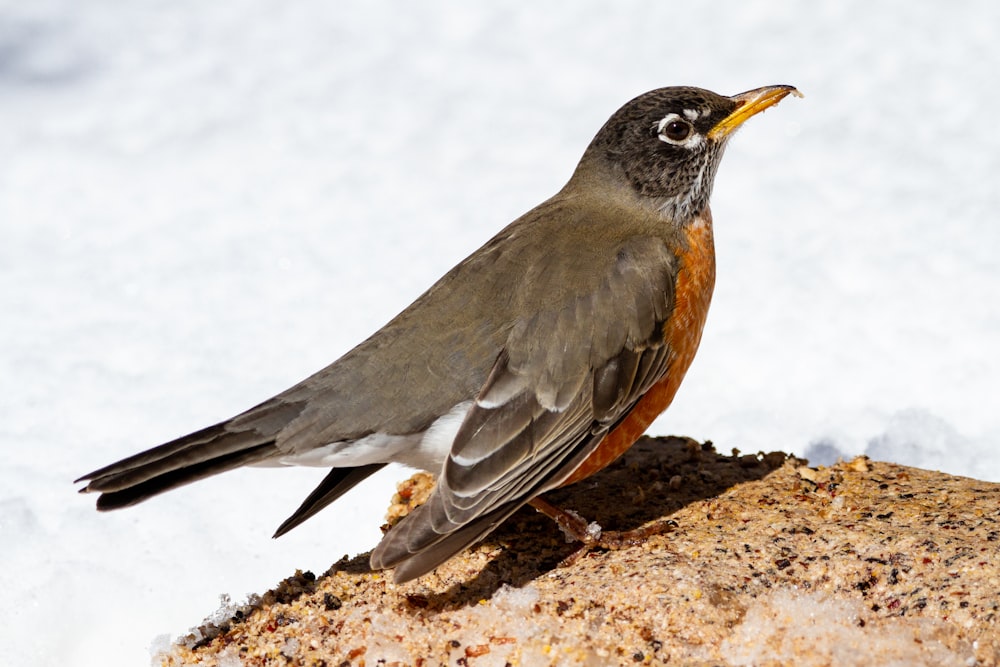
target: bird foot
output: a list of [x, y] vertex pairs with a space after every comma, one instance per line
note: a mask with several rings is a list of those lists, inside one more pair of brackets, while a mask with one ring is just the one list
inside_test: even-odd
[[553, 520], [563, 532], [568, 542], [576, 541], [582, 545], [558, 565], [562, 567], [571, 565], [584, 555], [597, 548], [608, 550], [616, 550], [642, 544], [650, 537], [671, 531], [676, 524], [672, 519], [664, 519], [627, 531], [605, 531], [595, 522], [588, 522], [576, 512], [560, 508], [537, 496], [529, 504]]

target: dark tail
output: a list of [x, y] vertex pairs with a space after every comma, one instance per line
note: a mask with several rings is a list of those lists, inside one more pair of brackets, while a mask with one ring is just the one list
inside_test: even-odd
[[256, 407], [234, 419], [209, 427], [125, 459], [82, 476], [75, 482], [88, 481], [82, 492], [101, 492], [96, 505], [99, 510], [109, 510], [127, 507], [174, 488], [235, 468], [265, 461], [280, 453], [275, 444], [277, 432], [302, 411], [304, 405], [270, 401]]
[[328, 474], [292, 515], [281, 524], [273, 536], [277, 538], [299, 525], [339, 498], [345, 493], [372, 474], [383, 468], [385, 464], [378, 463], [348, 468], [334, 468]]

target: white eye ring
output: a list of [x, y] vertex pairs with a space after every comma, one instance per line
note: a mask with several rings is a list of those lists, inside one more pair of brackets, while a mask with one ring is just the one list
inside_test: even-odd
[[690, 148], [697, 146], [704, 140], [702, 135], [696, 132], [690, 121], [675, 113], [671, 113], [660, 120], [657, 125], [658, 138], [668, 144]]

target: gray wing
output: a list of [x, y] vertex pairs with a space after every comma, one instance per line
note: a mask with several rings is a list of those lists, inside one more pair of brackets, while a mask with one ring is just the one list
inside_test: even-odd
[[[598, 445], [606, 433], [633, 408], [641, 396], [669, 370], [670, 351], [663, 342], [662, 327], [672, 309], [677, 260], [660, 238], [638, 237], [621, 244], [606, 271], [597, 270], [600, 284], [517, 322], [459, 431], [436, 488], [427, 502], [394, 527], [372, 554], [373, 568], [396, 567], [395, 579], [403, 581], [422, 575], [481, 538], [524, 503], [565, 481]], [[528, 278], [524, 283], [544, 289], [545, 281]], [[547, 271], [571, 271], [572, 257], [565, 267], [547, 267]]]

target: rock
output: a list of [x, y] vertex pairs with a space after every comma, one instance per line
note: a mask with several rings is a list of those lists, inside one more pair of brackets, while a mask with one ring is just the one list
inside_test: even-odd
[[[641, 544], [618, 550], [580, 553], [547, 518], [526, 507], [480, 545], [419, 580], [396, 586], [385, 573], [369, 571], [366, 555], [339, 562], [321, 577], [298, 573], [222, 622], [207, 626], [157, 658], [162, 665], [456, 665], [868, 665], [1000, 665], [1000, 485], [864, 459], [817, 468], [780, 453], [726, 456], [686, 438], [644, 438], [608, 470], [546, 498], [612, 530], [629, 530], [657, 521], [658, 531]], [[424, 475], [402, 485], [389, 514], [396, 519], [427, 494], [431, 481]]]

